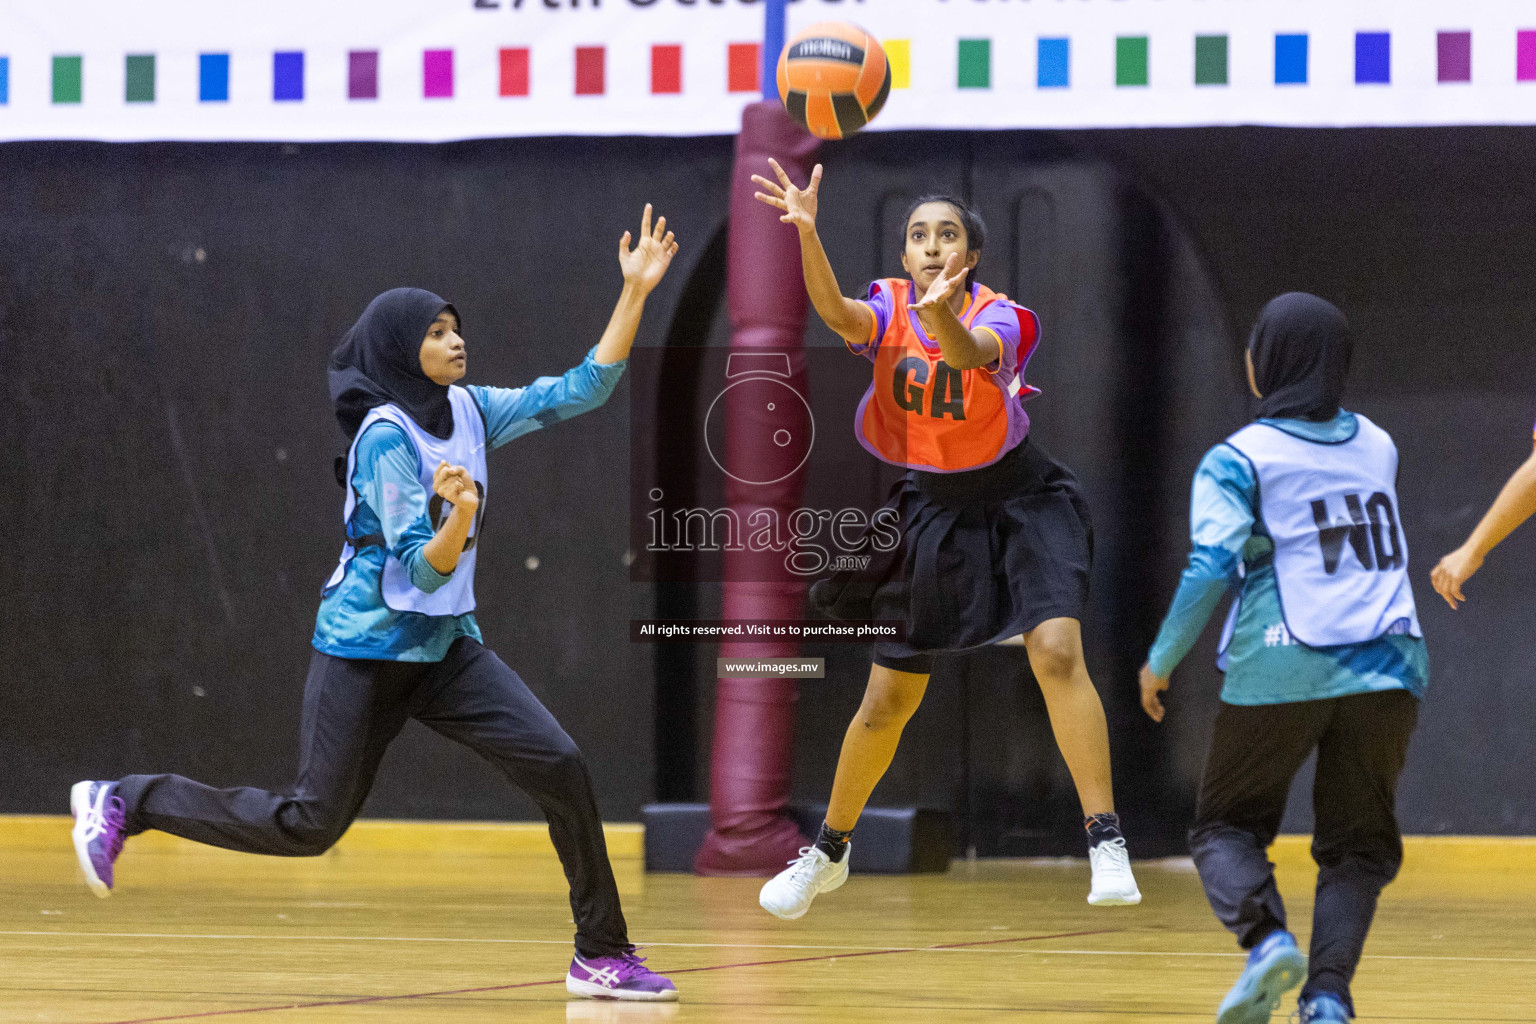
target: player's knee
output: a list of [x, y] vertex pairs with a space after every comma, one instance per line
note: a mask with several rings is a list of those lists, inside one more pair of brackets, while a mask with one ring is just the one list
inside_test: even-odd
[[1038, 681], [1043, 685], [1060, 685], [1073, 683], [1085, 675], [1081, 647], [1073, 639], [1065, 637], [1051, 637], [1037, 640], [1029, 646], [1029, 658], [1032, 669]]
[[903, 727], [915, 712], [921, 701], [921, 693], [912, 693], [896, 689], [888, 689], [866, 694], [859, 715], [866, 728], [874, 730]]
[[1193, 856], [1197, 862], [1207, 858], [1230, 857], [1245, 858], [1253, 852], [1266, 850], [1275, 837], [1273, 832], [1264, 832], [1254, 828], [1241, 827], [1219, 821], [1197, 821], [1195, 826], [1188, 834], [1188, 842]]
[[552, 781], [564, 788], [576, 785], [584, 785], [588, 775], [584, 756], [575, 742], [562, 733], [559, 740], [553, 747], [545, 764], [545, 772]]
[[1363, 839], [1322, 849], [1314, 849], [1313, 855], [1320, 868], [1329, 874], [1355, 876], [1385, 886], [1396, 878], [1402, 863], [1401, 845], [1384, 840]]
[[334, 846], [346, 832], [349, 823], [327, 820], [311, 820], [299, 824], [288, 830], [289, 836], [295, 848], [294, 853], [298, 856], [318, 856], [324, 854]]

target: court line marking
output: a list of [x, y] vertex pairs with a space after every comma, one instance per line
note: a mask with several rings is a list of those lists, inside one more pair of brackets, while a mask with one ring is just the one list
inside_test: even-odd
[[[0, 930], [0, 936], [47, 937], [261, 941], [273, 940], [344, 941], [368, 942], [570, 945], [569, 940], [545, 940], [462, 937], [352, 936], [281, 934], [264, 935], [258, 934], [125, 933]], [[823, 944], [767, 944], [732, 942], [671, 942], [657, 941], [640, 944], [647, 948], [749, 949], [782, 950], [838, 950], [854, 952], [965, 952], [1013, 955], [1013, 951], [973, 948], [983, 943], [967, 943], [901, 947]], [[1037, 949], [1034, 953], [1054, 955], [1231, 958], [1248, 956], [1245, 952], [1052, 949]], [[1362, 959], [1440, 962], [1499, 963], [1523, 964], [1536, 963], [1536, 957], [1493, 957], [1471, 956], [1368, 954]], [[1105, 931], [1070, 934], [1124, 933], [1124, 928]], [[991, 940], [997, 943], [1020, 941], [1025, 937]]]
[[[562, 979], [460, 989], [318, 1001], [269, 1006], [237, 1008], [116, 1021], [109, 1024], [160, 1024], [164, 1022], [278, 1011], [379, 1003], [384, 1002], [478, 994], [564, 984]], [[669, 971], [670, 975], [789, 964], [892, 954], [929, 949], [956, 948], [1121, 933], [1123, 929], [1096, 930], [1031, 936], [1020, 936], [963, 943], [951, 943], [911, 949], [875, 949], [822, 956], [802, 957], [687, 968]]]

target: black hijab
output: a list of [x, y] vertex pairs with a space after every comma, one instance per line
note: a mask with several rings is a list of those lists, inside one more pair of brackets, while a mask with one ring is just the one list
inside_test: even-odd
[[389, 402], [398, 405], [422, 428], [438, 438], [448, 439], [453, 433], [453, 416], [447, 388], [429, 379], [420, 366], [420, 348], [436, 316], [446, 311], [458, 317], [456, 309], [440, 297], [424, 289], [398, 288], [384, 292], [372, 300], [332, 354], [328, 370], [329, 388], [338, 421], [350, 441], [356, 434], [369, 410]]
[[1275, 297], [1263, 308], [1247, 345], [1253, 361], [1255, 381], [1263, 397], [1259, 402], [1258, 418], [1291, 418], [1325, 422], [1338, 414], [1351, 362], [1353, 343], [1347, 321], [1341, 311], [1326, 301], [1308, 293], [1292, 292]]

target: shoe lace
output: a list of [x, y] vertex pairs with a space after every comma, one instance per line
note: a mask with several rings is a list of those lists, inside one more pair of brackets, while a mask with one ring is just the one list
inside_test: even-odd
[[108, 801], [103, 816], [109, 831], [108, 854], [114, 861], [120, 853], [125, 840], [126, 816], [126, 808], [122, 799], [114, 795]]
[[1124, 837], [1118, 837], [1100, 843], [1093, 848], [1100, 858], [1108, 859], [1117, 868], [1129, 869], [1129, 855]]
[[797, 883], [802, 882], [814, 876], [820, 865], [819, 860], [827, 856], [813, 846], [809, 846], [800, 849], [797, 859], [786, 862], [794, 868], [790, 881]]
[[652, 973], [643, 966], [647, 958], [637, 955], [639, 947], [631, 947], [614, 957], [623, 965], [622, 972], [627, 977]]

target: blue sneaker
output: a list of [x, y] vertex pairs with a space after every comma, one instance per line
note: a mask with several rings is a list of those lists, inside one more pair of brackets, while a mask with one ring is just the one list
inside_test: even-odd
[[1351, 1017], [1345, 1005], [1336, 995], [1326, 992], [1321, 992], [1308, 999], [1301, 999], [1298, 1012], [1300, 1024], [1349, 1024]]
[[115, 795], [116, 782], [82, 781], [72, 786], [70, 802], [74, 822], [72, 836], [79, 864], [91, 891], [101, 898], [110, 896], [114, 881], [114, 864], [121, 851], [125, 838], [125, 808], [123, 800]]
[[1217, 1020], [1219, 1024], [1267, 1024], [1273, 1011], [1279, 1007], [1282, 995], [1302, 982], [1306, 975], [1307, 961], [1296, 945], [1294, 937], [1283, 929], [1271, 933], [1250, 952], [1242, 975], [1220, 1004]]

